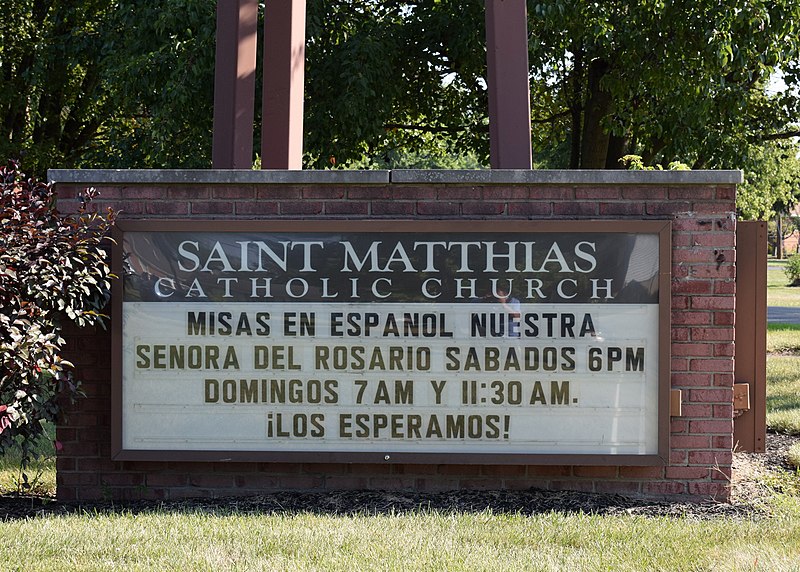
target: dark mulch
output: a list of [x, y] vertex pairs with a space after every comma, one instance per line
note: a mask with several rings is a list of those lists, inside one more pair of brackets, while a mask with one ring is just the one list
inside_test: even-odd
[[[707, 519], [719, 517], [751, 517], [765, 514], [762, 504], [754, 502], [747, 494], [737, 494], [731, 503], [658, 502], [615, 495], [530, 489], [526, 491], [459, 491], [435, 493], [369, 491], [315, 492], [285, 492], [240, 498], [209, 498], [168, 501], [146, 501], [75, 503], [61, 503], [47, 497], [0, 496], [0, 520], [20, 519], [38, 516], [63, 515], [86, 512], [126, 512], [130, 513], [167, 512], [200, 512], [218, 514], [276, 514], [307, 513], [341, 515], [364, 514], [393, 514], [422, 511], [463, 512], [490, 510], [496, 513], [508, 513], [528, 515], [552, 512], [610, 515], [632, 514], [646, 516], [671, 516], [695, 519]], [[786, 454], [791, 445], [800, 441], [800, 437], [768, 433], [766, 454], [736, 453], [735, 464], [747, 466], [757, 465], [759, 470], [794, 471], [787, 461]]]
[[766, 453], [736, 453], [746, 459], [761, 462], [768, 469], [795, 472], [796, 468], [792, 466], [788, 460], [787, 454], [790, 447], [800, 441], [800, 436], [777, 433], [768, 433], [766, 441]]
[[40, 497], [0, 496], [0, 520], [92, 512], [106, 513], [121, 512], [137, 514], [152, 512], [198, 512], [218, 514], [281, 514], [304, 513], [339, 515], [372, 514], [397, 514], [428, 511], [445, 512], [479, 512], [487, 509], [497, 514], [506, 513], [529, 515], [553, 512], [598, 514], [603, 515], [634, 514], [649, 516], [680, 516], [701, 519], [723, 516], [744, 517], [753, 513], [754, 509], [743, 505], [723, 503], [678, 503], [645, 501], [617, 495], [531, 489], [527, 491], [459, 491], [432, 493], [374, 491], [282, 492], [258, 496], [167, 501], [134, 501], [122, 502], [62, 503]]

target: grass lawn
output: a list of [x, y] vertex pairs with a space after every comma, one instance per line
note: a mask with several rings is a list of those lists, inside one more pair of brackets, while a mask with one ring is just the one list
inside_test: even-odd
[[800, 287], [788, 287], [789, 280], [782, 268], [776, 268], [776, 266], [784, 266], [775, 263], [785, 263], [785, 261], [770, 260], [768, 263], [767, 278], [767, 302], [768, 306], [800, 307]]
[[[531, 516], [487, 512], [457, 512], [423, 511], [382, 515], [339, 516], [298, 513], [250, 515], [233, 511], [159, 511], [139, 513], [87, 513], [0, 522], [0, 556], [6, 569], [50, 572], [80, 570], [342, 570], [413, 570], [498, 571], [539, 570], [592, 571], [615, 570], [724, 571], [745, 570], [800, 571], [800, 473], [765, 476], [765, 486], [778, 487], [768, 501], [771, 514], [745, 518], [719, 517], [702, 521], [684, 517], [602, 516], [560, 511]], [[768, 424], [774, 428], [782, 422], [800, 432], [800, 328], [771, 325], [768, 337]], [[7, 467], [0, 470], [0, 489], [14, 478]], [[44, 474], [54, 474], [53, 466], [47, 466]]]
[[768, 324], [767, 341], [767, 354], [795, 354], [800, 355], [800, 324], [776, 324]]
[[49, 426], [46, 433], [37, 442], [35, 449], [40, 455], [25, 472], [27, 479], [27, 487], [20, 469], [20, 454], [14, 450], [0, 457], [0, 494], [17, 491], [34, 494], [51, 495], [55, 493], [56, 484], [55, 453], [53, 442], [55, 431], [54, 427]]
[[767, 427], [773, 430], [786, 433], [800, 435], [800, 355], [792, 356], [768, 356], [768, 363]]
[[769, 324], [767, 339], [767, 424], [770, 429], [781, 432], [800, 435], [800, 325]]
[[800, 531], [799, 506], [762, 520], [732, 519], [693, 521], [684, 518], [606, 517], [558, 512], [532, 516], [496, 514], [486, 511], [466, 514], [422, 513], [370, 516], [288, 515], [248, 515], [232, 513], [205, 513], [93, 514], [2, 523], [0, 527], [0, 557], [7, 563], [20, 563], [25, 571], [110, 570], [324, 570], [328, 571], [389, 570], [515, 571], [520, 570], [614, 571], [671, 570], [797, 570], [800, 565]]

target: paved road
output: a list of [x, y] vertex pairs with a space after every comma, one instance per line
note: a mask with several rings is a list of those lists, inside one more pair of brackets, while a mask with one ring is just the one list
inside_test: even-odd
[[767, 318], [769, 323], [777, 323], [800, 324], [800, 307], [776, 307], [768, 307]]

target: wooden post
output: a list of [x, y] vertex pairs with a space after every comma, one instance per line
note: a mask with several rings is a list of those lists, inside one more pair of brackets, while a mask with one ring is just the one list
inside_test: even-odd
[[[486, 0], [486, 22], [491, 158], [491, 168], [531, 169], [530, 95], [527, 50], [527, 14], [524, 0]], [[304, 57], [306, 0], [266, 0], [265, 7], [264, 73], [262, 112], [262, 169], [302, 169]], [[249, 168], [252, 160], [252, 134], [257, 0], [218, 0], [213, 163], [214, 168]]]
[[739, 221], [736, 228], [736, 311], [735, 336], [735, 383], [748, 384], [750, 409], [743, 412], [734, 422], [734, 445], [738, 444], [739, 450], [750, 452], [764, 452], [766, 437], [766, 341], [767, 319], [766, 283], [767, 263], [767, 227], [764, 221]]
[[264, 46], [264, 57], [261, 160], [263, 169], [302, 169], [304, 67], [305, 63], [305, 22], [306, 0], [265, 0]]
[[528, 169], [532, 168], [531, 149], [530, 98], [529, 70], [528, 66], [527, 15], [525, 0], [486, 0], [486, 33], [487, 53], [490, 143], [490, 161], [492, 169]]
[[258, 0], [219, 0], [217, 6], [214, 113], [213, 126], [212, 167], [216, 169], [251, 169], [253, 160], [253, 119], [254, 113], [258, 4]]

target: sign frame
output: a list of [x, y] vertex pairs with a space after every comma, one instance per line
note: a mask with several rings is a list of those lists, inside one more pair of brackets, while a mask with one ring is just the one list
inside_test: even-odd
[[[277, 219], [271, 220], [192, 219], [188, 220], [151, 219], [118, 220], [113, 231], [112, 269], [119, 278], [112, 284], [112, 299], [111, 458], [116, 461], [180, 461], [225, 462], [425, 464], [646, 466], [667, 465], [669, 460], [671, 365], [671, 267], [672, 261], [671, 220], [340, 220]], [[374, 451], [256, 451], [180, 450], [164, 449], [152, 450], [124, 449], [123, 444], [123, 335], [122, 326], [123, 304], [123, 239], [126, 232], [188, 232], [193, 231], [224, 233], [239, 232], [352, 232], [425, 234], [433, 232], [512, 233], [516, 232], [655, 234], [659, 237], [658, 367], [657, 454], [608, 454], [538, 453], [401, 452], [393, 451], [390, 443], [385, 447], [376, 444]]]

